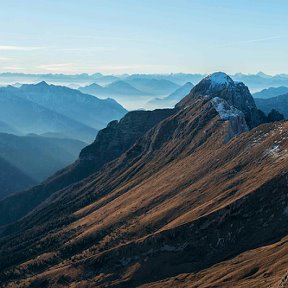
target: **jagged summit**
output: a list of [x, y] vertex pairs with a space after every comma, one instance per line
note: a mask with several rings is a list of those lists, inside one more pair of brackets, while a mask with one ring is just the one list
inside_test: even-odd
[[186, 97], [181, 100], [175, 107], [181, 108], [186, 107], [193, 104], [195, 100], [199, 97], [208, 97], [211, 99], [218, 97], [224, 99], [230, 105], [236, 108], [244, 113], [247, 124], [250, 128], [256, 127], [262, 122], [261, 115], [257, 108], [253, 98], [247, 86], [246, 86], [241, 82], [235, 82], [226, 74], [222, 72], [216, 72], [206, 77], [197, 84]]
[[50, 85], [45, 81], [41, 81], [41, 82], [34, 84], [34, 86], [41, 87], [46, 87]]

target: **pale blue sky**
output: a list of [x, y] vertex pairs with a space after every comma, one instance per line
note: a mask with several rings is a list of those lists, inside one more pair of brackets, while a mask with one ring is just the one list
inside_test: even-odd
[[272, 74], [288, 72], [288, 0], [125, 0], [0, 0], [1, 23], [0, 28], [0, 71], [43, 73], [76, 73], [83, 72], [92, 73], [97, 72], [118, 74], [123, 73], [150, 73], [191, 72], [209, 73], [216, 70], [221, 70], [231, 73], [239, 72], [250, 73], [261, 71]]

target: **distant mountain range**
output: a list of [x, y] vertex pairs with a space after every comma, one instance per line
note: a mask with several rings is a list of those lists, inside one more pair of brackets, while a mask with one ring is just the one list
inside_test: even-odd
[[281, 95], [275, 97], [264, 99], [259, 98], [255, 98], [255, 101], [257, 105], [257, 107], [266, 113], [268, 113], [273, 109], [277, 110], [278, 111], [282, 114], [283, 114], [286, 119], [288, 119], [288, 92], [287, 94]]
[[164, 96], [168, 95], [178, 89], [179, 85], [172, 82], [168, 80], [162, 79], [156, 79], [145, 77], [129, 77], [124, 80], [119, 80], [115, 81], [104, 87], [98, 84], [94, 83], [90, 85], [78, 88], [81, 92], [90, 94], [101, 98], [110, 97], [118, 101], [126, 107], [132, 110], [142, 108], [151, 108], [151, 105], [146, 105], [147, 102], [152, 99], [156, 96]]
[[253, 97], [256, 98], [260, 98], [265, 99], [274, 97], [282, 95], [288, 93], [288, 87], [282, 86], [280, 87], [270, 87], [266, 89], [264, 89], [260, 91], [253, 94]]
[[[70, 139], [62, 139], [35, 135], [21, 136], [17, 136], [10, 134], [0, 133], [0, 157], [1, 161], [0, 178], [0, 197], [11, 193], [26, 189], [33, 184], [39, 183], [60, 169], [68, 165], [77, 159], [79, 152], [87, 144], [78, 140]], [[9, 170], [5, 170], [5, 163], [8, 163], [7, 168]], [[13, 173], [15, 174], [13, 178]]]
[[77, 88], [81, 91], [81, 92], [89, 94], [100, 97], [107, 96], [111, 97], [116, 96], [116, 97], [120, 95], [127, 96], [131, 95], [136, 96], [141, 95], [145, 95], [145, 93], [135, 88], [131, 85], [124, 81], [118, 80], [104, 87], [101, 86], [95, 83], [92, 84], [87, 86]]
[[115, 100], [109, 99], [98, 99], [97, 97], [81, 93], [80, 91], [61, 86], [49, 85], [45, 82], [41, 82], [37, 84], [25, 84], [18, 88], [10, 86], [0, 88], [0, 121], [2, 121], [3, 132], [13, 133], [13, 129], [22, 134], [33, 133], [39, 134], [48, 133], [57, 133], [69, 138], [79, 139], [87, 142], [91, 142], [99, 130], [112, 120], [121, 118], [127, 111], [119, 104]]
[[[33, 83], [43, 81], [47, 81], [56, 84], [58, 83], [67, 85], [72, 84], [80, 86], [86, 86], [95, 83], [104, 86], [116, 81], [122, 80], [129, 83], [137, 89], [143, 92], [149, 92], [134, 85], [130, 82], [134, 79], [159, 80], [164, 80], [169, 81], [181, 86], [188, 82], [196, 84], [204, 77], [207, 75], [203, 74], [175, 73], [167, 74], [135, 74], [129, 75], [125, 74], [121, 75], [104, 75], [100, 73], [91, 74], [91, 75], [83, 73], [83, 74], [68, 75], [62, 74], [34, 74], [12, 73], [0, 73], [0, 84], [12, 84], [17, 82], [24, 83]], [[288, 86], [288, 74], [281, 74], [272, 76], [260, 72], [256, 74], [249, 74], [237, 73], [231, 76], [233, 80], [243, 82], [253, 91], [255, 91], [271, 87], [284, 86]], [[173, 92], [171, 91], [165, 93], [167, 95]], [[152, 94], [156, 91], [155, 89]]]
[[192, 89], [194, 86], [191, 82], [187, 82], [182, 86], [169, 95], [163, 98], [155, 98], [151, 100], [148, 102], [148, 106], [150, 106], [155, 109], [156, 108], [170, 108], [174, 107], [177, 102], [178, 102], [184, 97], [189, 94]]

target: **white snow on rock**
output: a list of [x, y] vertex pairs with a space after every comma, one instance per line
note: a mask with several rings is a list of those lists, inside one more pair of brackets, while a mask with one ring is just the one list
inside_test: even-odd
[[229, 128], [226, 135], [225, 134], [224, 142], [228, 142], [233, 137], [245, 132], [249, 131], [249, 129], [245, 120], [245, 118], [244, 113], [233, 106], [228, 104], [228, 102], [222, 98], [218, 97], [215, 97], [211, 99], [211, 101], [213, 106], [218, 113], [221, 119], [224, 120], [228, 120], [229, 122]]
[[237, 117], [244, 117], [244, 115], [241, 111], [234, 107], [230, 105], [223, 99], [219, 97], [215, 97], [211, 100], [214, 107], [219, 114], [221, 118], [221, 119], [226, 120]]
[[273, 144], [271, 148], [266, 150], [265, 153], [265, 155], [272, 156], [270, 157], [276, 158], [280, 156], [280, 147], [279, 145], [275, 143], [276, 144]]
[[227, 86], [232, 84], [233, 86], [234, 82], [226, 73], [221, 72], [217, 72], [207, 76], [205, 79], [211, 81], [211, 85], [214, 86]]

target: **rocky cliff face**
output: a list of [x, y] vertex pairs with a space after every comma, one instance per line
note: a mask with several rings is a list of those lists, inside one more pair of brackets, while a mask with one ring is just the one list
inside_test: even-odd
[[134, 111], [130, 112], [119, 121], [113, 121], [108, 124], [106, 128], [99, 131], [95, 141], [93, 143], [82, 150], [79, 157], [80, 161], [93, 161], [95, 166], [102, 166], [104, 162], [105, 164], [116, 158], [129, 148], [146, 132], [161, 121], [176, 112], [171, 109], [159, 109], [152, 111]]
[[177, 104], [177, 107], [184, 107], [188, 105], [195, 97], [199, 97], [210, 96], [211, 98], [218, 97], [228, 101], [226, 102], [244, 113], [246, 122], [250, 128], [255, 127], [262, 123], [262, 119], [260, 114], [257, 108], [253, 98], [249, 91], [248, 87], [241, 82], [235, 82], [226, 74], [221, 72], [217, 72], [208, 76], [201, 81], [192, 90], [190, 94]]

